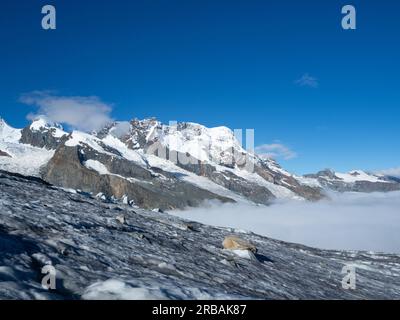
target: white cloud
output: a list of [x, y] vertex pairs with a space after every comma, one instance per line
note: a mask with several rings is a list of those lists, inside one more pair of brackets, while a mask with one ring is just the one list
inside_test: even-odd
[[215, 205], [205, 208], [197, 208], [184, 211], [175, 211], [171, 213], [185, 218], [216, 226], [229, 227], [251, 231], [258, 234], [281, 240], [325, 249], [348, 250], [363, 250], [381, 252], [400, 253], [400, 238], [398, 234], [400, 223], [399, 206], [400, 208], [400, 192], [364, 194], [360, 193], [335, 194], [331, 195], [331, 200], [326, 200], [315, 203], [304, 201], [292, 201], [276, 203], [270, 206], [261, 206], [238, 204]]
[[255, 147], [255, 151], [259, 156], [267, 158], [272, 158], [277, 159], [282, 158], [285, 160], [289, 160], [297, 157], [297, 153], [291, 150], [291, 149], [284, 145], [279, 143], [274, 143], [272, 144], [265, 144]]
[[110, 115], [112, 108], [110, 105], [103, 102], [96, 96], [83, 97], [79, 96], [58, 96], [48, 92], [36, 91], [20, 96], [20, 102], [29, 105], [37, 106], [39, 111], [35, 114], [29, 114], [27, 118], [31, 120], [39, 115], [43, 115], [55, 122], [66, 124], [76, 129], [84, 131], [91, 131], [100, 129], [106, 124], [112, 121]]
[[313, 88], [317, 88], [319, 85], [318, 79], [312, 76], [311, 76], [307, 73], [305, 73], [305, 74], [301, 76], [302, 77], [295, 81], [295, 85], [296, 84], [300, 86], [305, 86]]
[[396, 177], [400, 178], [400, 167], [396, 168], [393, 168], [382, 170], [375, 172], [377, 174], [381, 174]]

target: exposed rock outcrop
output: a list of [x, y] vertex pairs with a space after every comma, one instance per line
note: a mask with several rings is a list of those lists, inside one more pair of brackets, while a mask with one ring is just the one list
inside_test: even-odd
[[[179, 167], [183, 169], [209, 179], [219, 185], [229, 190], [241, 195], [250, 200], [256, 203], [263, 204], [269, 204], [272, 200], [276, 198], [269, 189], [247, 180], [236, 175], [233, 172], [225, 170], [226, 171], [217, 170], [216, 166], [201, 161], [193, 157], [189, 154], [183, 154], [179, 152], [169, 150], [169, 149], [165, 147], [163, 156], [156, 152], [154, 154], [174, 163]], [[150, 150], [161, 150], [163, 149], [154, 147], [154, 145], [149, 145], [145, 150], [146, 152], [150, 152]], [[179, 159], [185, 159], [185, 161], [179, 161]]]
[[24, 144], [28, 144], [37, 147], [41, 148], [45, 148], [49, 150], [55, 149], [67, 140], [67, 134], [60, 133], [60, 129], [56, 127], [40, 127], [36, 129], [33, 129], [31, 124], [30, 126], [24, 128], [21, 132], [21, 137], [20, 142]]
[[242, 239], [236, 236], [230, 235], [232, 236], [226, 236], [222, 244], [223, 244], [224, 249], [233, 250], [247, 250], [252, 252], [253, 253], [257, 253], [257, 249], [256, 246], [248, 241]]
[[0, 151], [0, 157], [11, 157], [8, 153], [1, 150]]
[[85, 162], [94, 158], [96, 152], [88, 146], [80, 146], [70, 147], [62, 145], [57, 149], [54, 156], [42, 170], [42, 175], [44, 180], [55, 185], [67, 188], [78, 189], [86, 192], [97, 193], [102, 193], [110, 197], [122, 198], [126, 195], [129, 200], [133, 200], [136, 205], [145, 208], [159, 208], [166, 210], [191, 206], [197, 206], [206, 200], [218, 200], [224, 202], [233, 202], [233, 200], [228, 198], [219, 196], [208, 191], [197, 187], [189, 183], [182, 182], [170, 177], [158, 177], [150, 171], [129, 161], [117, 157], [104, 154], [98, 154], [96, 159], [108, 168], [108, 174], [102, 174], [86, 167]]

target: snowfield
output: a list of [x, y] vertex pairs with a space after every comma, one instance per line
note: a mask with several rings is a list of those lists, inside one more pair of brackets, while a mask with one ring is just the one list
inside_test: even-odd
[[33, 176], [39, 176], [39, 169], [51, 159], [54, 154], [54, 151], [38, 148], [32, 146], [19, 143], [21, 136], [21, 129], [15, 129], [9, 126], [0, 118], [0, 150], [5, 152], [11, 157], [0, 157], [0, 169], [2, 170]]
[[376, 182], [380, 181], [379, 177], [369, 174], [363, 171], [357, 170], [359, 171], [352, 171], [348, 173], [335, 173], [335, 175], [344, 181], [349, 183], [353, 183], [357, 181], [363, 181]]
[[105, 165], [96, 160], [88, 160], [83, 164], [88, 168], [98, 172], [99, 174], [103, 175], [110, 174], [110, 173], [106, 167]]
[[11, 143], [4, 143], [0, 142], [0, 150], [6, 151], [11, 157], [0, 157], [0, 169], [6, 171], [18, 173], [29, 176], [33, 176], [40, 177], [40, 168], [48, 163], [48, 161], [54, 156], [54, 151], [50, 151], [45, 149], [37, 148], [26, 145], [17, 144]]

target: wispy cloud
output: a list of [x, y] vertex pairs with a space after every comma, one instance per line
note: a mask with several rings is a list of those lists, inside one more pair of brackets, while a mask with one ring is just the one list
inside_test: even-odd
[[396, 177], [400, 178], [400, 167], [396, 167], [398, 168], [393, 168], [377, 171], [374, 173], [381, 174]]
[[289, 160], [298, 157], [297, 153], [292, 150], [288, 147], [280, 143], [275, 143], [271, 144], [265, 144], [255, 147], [255, 151], [259, 156], [267, 158], [272, 158], [277, 159], [281, 158], [285, 160]]
[[79, 96], [58, 96], [46, 91], [36, 91], [21, 95], [20, 99], [21, 103], [38, 107], [37, 113], [30, 114], [26, 117], [31, 120], [41, 115], [45, 116], [53, 121], [71, 126], [72, 128], [84, 131], [91, 131], [100, 129], [106, 124], [112, 121], [110, 114], [112, 110], [112, 106], [101, 101], [98, 97], [94, 96], [85, 97]]
[[318, 79], [312, 76], [307, 73], [304, 73], [299, 79], [295, 80], [295, 84], [296, 84], [299, 86], [303, 86], [307, 87], [316, 88], [319, 86], [319, 82]]

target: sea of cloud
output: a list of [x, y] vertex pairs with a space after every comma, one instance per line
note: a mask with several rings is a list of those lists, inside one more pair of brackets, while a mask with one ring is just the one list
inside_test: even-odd
[[325, 249], [352, 250], [361, 250], [392, 253], [400, 253], [400, 192], [393, 192], [389, 193], [373, 193], [369, 194], [357, 193], [330, 194], [330, 199], [314, 203], [303, 201], [293, 201], [277, 202], [269, 206], [262, 206], [239, 204], [211, 204], [206, 207], [171, 212], [171, 214], [195, 221], [217, 226], [230, 227], [251, 231], [268, 237]]

